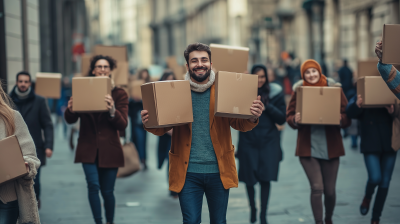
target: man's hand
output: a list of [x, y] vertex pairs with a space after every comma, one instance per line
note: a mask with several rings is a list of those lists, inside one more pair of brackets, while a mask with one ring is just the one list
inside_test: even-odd
[[144, 124], [145, 126], [148, 121], [148, 116], [149, 118], [148, 111], [146, 110], [142, 110], [141, 113], [141, 119], [143, 124]]
[[108, 94], [105, 96], [105, 101], [107, 104], [107, 108], [109, 111], [111, 117], [113, 117], [115, 114], [115, 109], [116, 111], [113, 98]]
[[251, 122], [255, 123], [260, 116], [261, 116], [264, 109], [264, 106], [262, 102], [261, 101], [261, 96], [259, 96], [258, 95], [257, 100], [253, 101], [253, 104], [250, 109], [252, 114], [255, 115], [249, 119]]
[[382, 45], [382, 40], [376, 43], [375, 52], [377, 56], [378, 57], [380, 62], [381, 62], [382, 58], [382, 49], [383, 43]]
[[68, 102], [68, 107], [67, 107], [69, 111], [73, 113], [72, 107], [73, 103], [73, 97], [71, 96], [69, 101]]
[[173, 129], [170, 130], [166, 133], [171, 136], [172, 136], [173, 132]]
[[52, 157], [53, 151], [51, 149], [47, 148], [45, 151], [46, 155], [47, 158], [51, 158]]
[[294, 121], [297, 125], [299, 123], [301, 119], [301, 115], [300, 112], [298, 112], [295, 114]]
[[25, 161], [25, 166], [28, 173], [30, 172], [30, 168], [28, 163], [26, 162]]
[[363, 101], [362, 97], [360, 96], [362, 95], [358, 95], [357, 98], [356, 105], [360, 108], [361, 108]]
[[389, 114], [393, 114], [394, 112], [394, 105], [389, 105], [391, 106], [385, 106], [385, 107], [388, 111]]

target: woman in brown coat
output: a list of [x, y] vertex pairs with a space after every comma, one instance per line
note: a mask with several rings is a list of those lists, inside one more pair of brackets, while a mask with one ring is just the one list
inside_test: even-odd
[[[127, 125], [128, 103], [128, 97], [126, 93], [123, 89], [115, 87], [110, 95], [105, 95], [105, 102], [107, 102], [108, 112], [96, 113], [75, 113], [72, 107], [73, 97], [68, 103], [68, 108], [65, 113], [65, 121], [70, 124], [77, 122], [80, 118], [80, 130], [75, 161], [77, 163], [82, 163], [88, 186], [89, 201], [96, 224], [102, 224], [101, 205], [99, 194], [100, 190], [104, 201], [107, 223], [113, 223], [115, 205], [114, 188], [118, 167], [124, 166], [124, 161], [122, 147], [119, 138], [119, 132], [125, 130]], [[98, 55], [93, 57], [90, 66], [89, 76], [110, 76], [111, 71], [116, 67], [116, 61], [107, 56]]]
[[324, 194], [325, 202], [325, 210], [326, 214], [325, 219], [325, 224], [332, 224], [332, 216], [336, 200], [335, 189], [336, 182], [339, 165], [339, 157], [345, 154], [341, 135], [340, 128], [346, 128], [351, 124], [351, 120], [347, 118], [345, 111], [347, 104], [347, 100], [342, 90], [341, 93], [341, 109], [340, 114], [341, 122], [341, 126], [325, 125], [303, 125], [299, 123], [301, 117], [300, 113], [296, 113], [296, 89], [300, 86], [341, 86], [331, 79], [328, 79], [322, 74], [320, 65], [314, 60], [307, 60], [302, 64], [301, 69], [302, 80], [301, 80], [293, 86], [294, 92], [290, 101], [287, 111], [286, 119], [288, 124], [294, 129], [298, 129], [298, 135], [296, 151], [296, 156], [300, 156], [300, 162], [304, 169], [311, 185], [311, 205], [316, 224], [323, 224], [323, 215], [322, 194]]

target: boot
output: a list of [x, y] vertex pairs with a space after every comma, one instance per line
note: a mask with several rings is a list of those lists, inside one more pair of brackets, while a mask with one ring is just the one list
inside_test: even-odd
[[267, 221], [266, 216], [266, 212], [261, 212], [260, 215], [260, 224], [268, 224]]
[[256, 220], [257, 210], [256, 208], [251, 208], [251, 212], [250, 221], [252, 223], [256, 223], [257, 219]]
[[325, 219], [325, 224], [333, 224], [332, 220], [329, 220]]
[[365, 197], [364, 198], [360, 207], [360, 213], [365, 216], [368, 213], [370, 205], [371, 199], [369, 199]]
[[372, 220], [371, 223], [372, 224], [379, 224], [381, 222]]

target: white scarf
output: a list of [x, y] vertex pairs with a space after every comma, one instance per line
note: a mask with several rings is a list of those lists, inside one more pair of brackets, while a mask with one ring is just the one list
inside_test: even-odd
[[29, 95], [31, 91], [31, 87], [29, 87], [27, 91], [23, 92], [20, 92], [17, 86], [15, 89], [15, 93], [16, 93], [18, 98], [22, 100], [28, 98]]
[[189, 80], [190, 82], [191, 90], [195, 92], [204, 92], [214, 84], [215, 79], [215, 75], [214, 71], [211, 70], [210, 76], [209, 77], [209, 81], [205, 84], [198, 84], [192, 81], [190, 75], [188, 71], [185, 76], [185, 80]]

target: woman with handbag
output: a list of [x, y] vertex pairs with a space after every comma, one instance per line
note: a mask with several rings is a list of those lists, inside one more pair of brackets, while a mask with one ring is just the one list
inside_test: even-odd
[[324, 194], [325, 204], [325, 224], [332, 224], [332, 218], [336, 200], [336, 193], [335, 189], [337, 176], [339, 165], [339, 157], [345, 155], [340, 129], [348, 127], [351, 123], [351, 120], [347, 118], [345, 111], [347, 104], [347, 100], [342, 89], [341, 92], [340, 117], [340, 125], [309, 125], [299, 124], [301, 118], [300, 113], [296, 113], [296, 89], [302, 86], [320, 87], [327, 86], [341, 86], [333, 80], [326, 78], [322, 73], [321, 65], [314, 60], [310, 59], [305, 61], [301, 67], [301, 73], [302, 79], [293, 86], [294, 91], [287, 110], [286, 121], [292, 128], [298, 130], [298, 135], [296, 151], [296, 156], [300, 156], [300, 162], [304, 169], [311, 185], [311, 206], [316, 224], [323, 224], [323, 214], [324, 208], [322, 202], [322, 194]]
[[[104, 99], [107, 104], [108, 111], [97, 113], [75, 113], [72, 108], [73, 98], [72, 96], [68, 103], [68, 108], [65, 112], [64, 116], [67, 123], [72, 124], [76, 122], [80, 118], [80, 129], [75, 161], [77, 163], [82, 163], [83, 169], [85, 173], [88, 189], [89, 200], [93, 216], [96, 224], [102, 224], [101, 205], [99, 191], [101, 192], [104, 202], [107, 224], [113, 224], [115, 206], [114, 187], [117, 175], [118, 167], [124, 167], [124, 158], [118, 132], [125, 130], [127, 125], [128, 101], [127, 93], [122, 89], [114, 86], [110, 95], [106, 95]], [[101, 55], [96, 55], [91, 59], [89, 76], [93, 76], [98, 77], [102, 76], [111, 77], [111, 72], [116, 66], [116, 61], [110, 57]]]
[[[368, 213], [371, 201], [376, 187], [378, 188], [375, 199], [372, 215], [371, 224], [379, 224], [380, 219], [386, 198], [397, 155], [396, 151], [398, 147], [394, 149], [392, 143], [394, 115], [395, 110], [393, 105], [382, 108], [362, 108], [362, 104], [363, 100], [361, 95], [352, 97], [346, 110], [348, 118], [358, 119], [361, 126], [361, 140], [360, 149], [364, 156], [364, 160], [368, 174], [368, 180], [365, 189], [365, 194], [360, 209], [360, 214], [365, 215]], [[400, 113], [396, 110], [396, 114]]]
[[275, 124], [283, 125], [286, 120], [286, 107], [283, 90], [280, 85], [273, 83], [269, 83], [267, 76], [267, 68], [263, 65], [254, 65], [250, 73], [258, 76], [258, 94], [266, 107], [259, 119], [259, 124], [251, 131], [239, 133], [239, 140], [237, 156], [239, 160], [239, 181], [245, 182], [251, 211], [250, 220], [251, 223], [255, 223], [257, 214], [255, 199], [255, 192], [254, 185], [260, 182], [261, 195], [261, 200], [260, 223], [264, 224], [268, 223], [266, 218], [268, 202], [270, 191], [270, 182], [278, 180], [279, 165], [282, 158], [282, 152], [280, 142], [280, 132]]
[[2, 88], [2, 84], [0, 81], [0, 141], [10, 136], [15, 135], [18, 140], [22, 153], [28, 175], [15, 180], [6, 182], [0, 185], [0, 224], [8, 224], [23, 223], [40, 224], [37, 202], [33, 186], [34, 184], [33, 180], [41, 163], [37, 157], [35, 145], [27, 127], [20, 113], [12, 109], [12, 105], [11, 100]]

